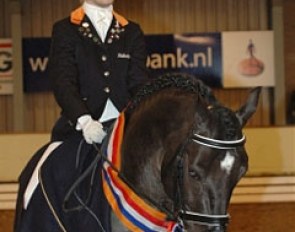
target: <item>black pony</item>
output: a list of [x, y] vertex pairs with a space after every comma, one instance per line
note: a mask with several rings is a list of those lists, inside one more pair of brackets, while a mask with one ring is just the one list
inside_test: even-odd
[[[21, 176], [16, 221], [16, 231], [49, 231], [105, 231], [109, 232], [138, 231], [225, 231], [229, 220], [227, 210], [233, 189], [247, 170], [248, 160], [244, 146], [245, 138], [241, 130], [256, 109], [261, 88], [256, 88], [252, 90], [245, 105], [235, 112], [223, 106], [217, 101], [209, 88], [192, 76], [181, 74], [167, 74], [149, 83], [140, 90], [135, 98], [120, 116], [108, 136], [109, 143], [103, 145], [102, 153], [83, 142], [81, 135], [66, 141], [53, 152], [44, 163], [39, 173], [40, 184], [33, 195], [27, 210], [22, 210], [22, 193], [31, 173], [37, 161], [31, 161]], [[36, 155], [32, 160], [38, 160], [41, 155]], [[37, 154], [43, 153], [44, 147]], [[114, 158], [109, 158], [114, 154]]]

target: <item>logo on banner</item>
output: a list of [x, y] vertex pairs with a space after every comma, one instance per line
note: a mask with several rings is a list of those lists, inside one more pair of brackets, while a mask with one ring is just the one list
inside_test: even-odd
[[247, 47], [247, 57], [243, 58], [240, 62], [238, 66], [239, 72], [242, 75], [250, 77], [256, 77], [262, 73], [264, 69], [264, 65], [263, 61], [256, 57], [256, 47], [251, 38]]
[[221, 43], [220, 41], [221, 37], [220, 33], [194, 33], [190, 34], [181, 34], [159, 35], [150, 35], [146, 36], [146, 41], [148, 53], [147, 65], [151, 72], [152, 76], [156, 78], [158, 76], [168, 72], [181, 72], [188, 73], [197, 77], [207, 84], [212, 87], [222, 87], [222, 78]]
[[13, 67], [12, 48], [12, 40], [10, 39], [0, 39], [0, 94], [12, 94], [13, 90], [12, 77], [13, 79]]
[[262, 86], [275, 86], [274, 69], [275, 66], [274, 61], [274, 40], [272, 31], [240, 31], [238, 32], [222, 32], [222, 37], [223, 83], [223, 88], [228, 88]]

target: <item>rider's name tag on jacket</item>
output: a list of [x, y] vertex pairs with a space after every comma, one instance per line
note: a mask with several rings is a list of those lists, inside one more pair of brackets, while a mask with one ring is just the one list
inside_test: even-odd
[[124, 53], [118, 53], [118, 56], [116, 57], [123, 59], [130, 59], [131, 58], [130, 54]]

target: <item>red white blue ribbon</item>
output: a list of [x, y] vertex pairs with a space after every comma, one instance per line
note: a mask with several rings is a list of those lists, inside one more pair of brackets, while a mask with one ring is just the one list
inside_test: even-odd
[[[183, 230], [181, 225], [174, 221], [167, 220], [167, 215], [147, 203], [139, 196], [118, 176], [118, 172], [111, 167], [108, 162], [105, 162], [103, 166], [103, 189], [106, 197], [114, 212], [124, 225], [130, 230], [134, 232], [182, 232]], [[121, 156], [120, 149], [122, 144], [125, 121], [124, 113], [121, 113], [114, 125], [114, 128], [110, 138], [107, 150], [107, 157], [118, 170], [120, 170], [121, 160]]]

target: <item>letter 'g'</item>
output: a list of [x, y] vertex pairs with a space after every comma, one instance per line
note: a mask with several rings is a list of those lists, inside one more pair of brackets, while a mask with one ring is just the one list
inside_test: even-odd
[[12, 57], [11, 53], [4, 51], [0, 51], [0, 72], [6, 72], [12, 69]]

